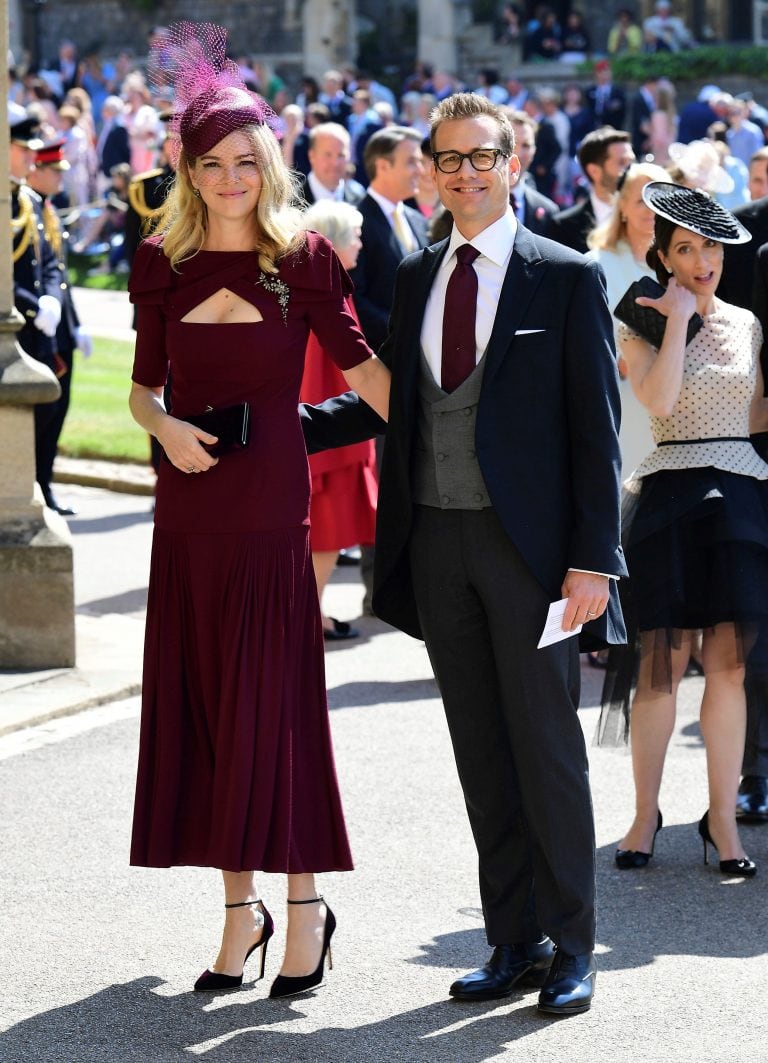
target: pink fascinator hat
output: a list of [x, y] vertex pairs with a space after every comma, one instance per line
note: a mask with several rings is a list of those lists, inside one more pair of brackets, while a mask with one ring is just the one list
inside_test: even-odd
[[151, 51], [149, 77], [155, 88], [166, 88], [170, 85], [174, 91], [174, 107], [168, 128], [180, 141], [187, 155], [192, 158], [200, 157], [233, 131], [251, 125], [267, 125], [275, 135], [280, 125], [277, 115], [259, 95], [247, 89], [236, 63], [226, 57], [227, 32], [224, 28], [213, 24], [183, 21], [172, 25]]

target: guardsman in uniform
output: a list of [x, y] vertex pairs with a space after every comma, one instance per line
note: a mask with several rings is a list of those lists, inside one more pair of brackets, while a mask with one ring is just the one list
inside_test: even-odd
[[72, 507], [58, 503], [52, 490], [53, 467], [59, 439], [69, 405], [75, 348], [79, 348], [85, 357], [89, 357], [92, 350], [91, 336], [81, 327], [68, 281], [67, 270], [69, 235], [52, 203], [53, 198], [61, 191], [63, 172], [69, 169], [69, 163], [63, 158], [64, 139], [44, 145], [36, 151], [34, 168], [29, 175], [28, 183], [41, 198], [44, 234], [56, 257], [62, 301], [62, 314], [55, 336], [57, 373], [62, 391], [60, 398], [53, 405], [55, 411], [39, 439], [38, 478], [48, 505], [64, 516], [75, 515]]
[[[45, 235], [41, 198], [27, 185], [27, 178], [34, 166], [35, 151], [44, 145], [38, 136], [39, 126], [20, 105], [11, 102], [7, 104], [10, 135], [10, 162], [13, 260], [14, 276], [14, 302], [25, 323], [17, 334], [17, 340], [25, 352], [57, 372], [56, 334], [62, 314], [61, 276], [55, 254]], [[36, 474], [46, 502], [50, 505], [50, 485], [42, 464], [43, 443], [50, 422], [55, 418], [57, 402], [38, 404], [34, 407]]]
[[[128, 188], [128, 207], [125, 220], [124, 245], [127, 262], [131, 265], [137, 248], [143, 239], [151, 234], [173, 180], [175, 172], [166, 149], [168, 145], [167, 136], [161, 151], [162, 166], [133, 177]], [[151, 464], [157, 473], [161, 457], [161, 449], [154, 436], [150, 436]], [[161, 113], [161, 120], [166, 121], [171, 117], [171, 113]], [[134, 306], [134, 328], [136, 309]], [[166, 402], [168, 397], [166, 388]]]
[[128, 195], [129, 206], [126, 217], [124, 243], [127, 261], [131, 264], [138, 246], [142, 239], [151, 234], [174, 177], [174, 171], [163, 151], [160, 160], [165, 159], [163, 166], [134, 176], [129, 184]]

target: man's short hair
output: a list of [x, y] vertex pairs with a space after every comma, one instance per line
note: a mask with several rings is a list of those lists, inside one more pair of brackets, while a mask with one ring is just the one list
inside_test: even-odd
[[768, 146], [766, 146], [757, 150], [750, 158], [749, 165], [751, 167], [753, 163], [762, 162], [768, 163]]
[[510, 156], [514, 151], [514, 132], [506, 112], [498, 105], [481, 95], [466, 92], [453, 94], [440, 102], [430, 115], [430, 138], [433, 152], [435, 148], [435, 139], [436, 131], [443, 122], [461, 120], [487, 116], [493, 119], [499, 127], [499, 148]]
[[420, 145], [422, 137], [418, 131], [409, 127], [393, 125], [380, 129], [371, 136], [365, 146], [363, 160], [366, 173], [370, 182], [376, 178], [377, 160], [383, 158], [390, 159], [400, 143], [406, 140], [411, 140]]
[[605, 163], [611, 145], [617, 143], [627, 143], [631, 141], [630, 133], [623, 130], [618, 130], [610, 126], [604, 126], [587, 134], [582, 140], [577, 153], [578, 160], [584, 172], [588, 176], [586, 167], [592, 163], [601, 166]]
[[517, 125], [530, 128], [535, 137], [538, 130], [538, 122], [524, 110], [513, 109], [507, 106], [501, 105], [504, 111], [513, 126]]
[[349, 145], [351, 141], [350, 135], [347, 129], [339, 123], [335, 122], [323, 122], [311, 128], [309, 132], [309, 149], [314, 148], [317, 137], [325, 135], [333, 136]]

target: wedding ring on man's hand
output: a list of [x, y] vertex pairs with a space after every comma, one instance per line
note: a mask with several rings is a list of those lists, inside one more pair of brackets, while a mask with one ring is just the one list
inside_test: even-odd
[[587, 611], [586, 615], [589, 617], [593, 617], [597, 616], [597, 613], [593, 612]]

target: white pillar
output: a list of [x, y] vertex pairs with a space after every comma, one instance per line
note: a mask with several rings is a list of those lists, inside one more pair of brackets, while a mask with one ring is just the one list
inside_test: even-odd
[[304, 72], [319, 79], [327, 69], [337, 69], [344, 65], [354, 62], [356, 54], [356, 0], [335, 0], [330, 4], [325, 0], [306, 0], [302, 13], [303, 27], [303, 54]]

